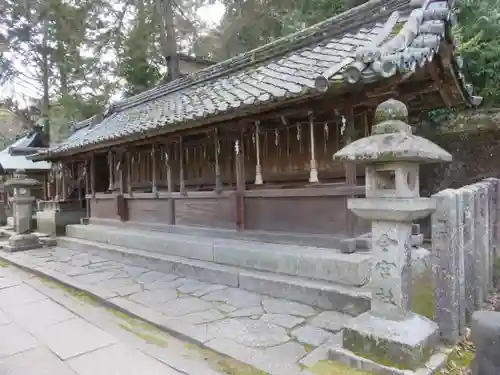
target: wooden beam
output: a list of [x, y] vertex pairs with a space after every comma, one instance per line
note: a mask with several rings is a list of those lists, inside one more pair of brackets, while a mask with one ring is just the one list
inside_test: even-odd
[[432, 64], [427, 64], [427, 71], [431, 77], [433, 81], [433, 85], [436, 91], [438, 91], [444, 103], [448, 108], [452, 108], [452, 102], [449, 97], [447, 93], [444, 90], [443, 84], [443, 80], [440, 76], [440, 73], [436, 65], [437, 64]]

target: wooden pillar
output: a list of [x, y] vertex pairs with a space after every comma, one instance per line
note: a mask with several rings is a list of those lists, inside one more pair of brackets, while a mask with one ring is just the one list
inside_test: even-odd
[[[345, 128], [345, 144], [346, 146], [355, 140], [355, 122], [354, 112], [353, 108], [350, 108], [346, 118], [345, 116], [342, 120], [347, 122]], [[357, 182], [357, 178], [356, 165], [353, 163], [346, 162], [344, 163], [346, 178], [346, 184], [352, 186], [356, 186]], [[356, 216], [349, 210], [347, 210], [346, 219], [347, 235], [354, 238], [355, 234]], [[355, 196], [347, 196], [346, 203], [348, 198], [352, 198]]]
[[119, 191], [121, 195], [125, 194], [125, 189], [126, 191], [125, 184], [125, 179], [124, 164], [123, 166], [124, 160], [124, 156], [123, 151], [121, 151], [118, 157], [117, 161], [116, 172], [118, 173], [119, 185]]
[[91, 187], [91, 193], [93, 198], [95, 198], [96, 194], [96, 189], [95, 184], [96, 180], [95, 169], [95, 156], [93, 153], [91, 157], [90, 167], [90, 171]]
[[52, 169], [54, 179], [55, 191], [55, 200], [60, 200], [60, 188], [59, 184], [60, 180], [59, 167], [59, 163], [57, 164], [53, 164]]
[[157, 179], [157, 172], [156, 151], [156, 144], [154, 143], [152, 144], [151, 155], [152, 161], [151, 165], [152, 171], [152, 192], [156, 198], [158, 196]]
[[133, 193], [132, 184], [132, 165], [134, 162], [134, 158], [131, 152], [131, 150], [127, 150], [127, 178], [128, 192], [130, 197], [132, 197]]
[[[91, 194], [90, 170], [90, 161], [88, 158], [86, 161], [85, 159], [84, 169], [85, 189], [85, 198], [89, 195]], [[90, 218], [91, 213], [90, 212], [90, 199], [86, 199], [86, 218]]]
[[236, 199], [236, 228], [240, 231], [244, 229], [244, 196], [245, 186], [244, 163], [244, 159], [241, 151], [240, 141], [236, 139], [235, 144], [235, 161], [236, 183], [236, 191], [235, 195]]
[[166, 173], [167, 183], [167, 187], [169, 195], [168, 202], [168, 207], [169, 211], [168, 222], [169, 225], [175, 225], [175, 201], [173, 197], [173, 188], [172, 171], [170, 162], [169, 158], [168, 147], [168, 143], [166, 146], [165, 159]]
[[179, 142], [179, 162], [180, 166], [179, 171], [179, 180], [180, 186], [179, 190], [181, 194], [185, 195], [186, 193], [184, 177], [184, 156], [183, 139], [184, 138], [180, 137]]
[[[346, 146], [355, 140], [355, 125], [354, 110], [350, 107], [348, 114], [343, 120], [346, 121], [345, 134], [345, 146]], [[357, 181], [356, 172], [356, 165], [353, 163], [345, 162], [344, 164], [346, 176], [346, 183], [350, 185], [356, 185], [356, 179]]]
[[113, 156], [112, 151], [108, 151], [108, 162], [109, 180], [109, 184], [108, 189], [109, 191], [113, 191], [114, 187], [114, 181], [113, 174], [114, 176], [113, 169]]
[[65, 201], [67, 198], [67, 184], [66, 173], [67, 169], [65, 165], [62, 162], [60, 165], [60, 169], [61, 181], [60, 179], [61, 187], [61, 197], [62, 201]]
[[263, 185], [262, 169], [260, 157], [261, 157], [260, 152], [260, 140], [259, 142], [260, 128], [259, 130], [260, 121], [256, 121], [255, 124], [255, 130], [254, 137], [255, 135], [256, 155], [256, 169], [255, 184], [258, 185]]
[[220, 194], [222, 190], [221, 174], [220, 167], [219, 154], [220, 156], [220, 143], [218, 131], [216, 129], [215, 136], [215, 146], [214, 144], [215, 150], [215, 193]]
[[81, 168], [79, 163], [74, 165], [75, 175], [77, 185], [78, 195], [78, 199], [80, 208], [83, 208], [83, 201], [85, 198], [83, 195], [83, 189], [81, 183], [82, 179], [84, 176], [84, 168]]
[[307, 113], [309, 117], [310, 139], [310, 149], [311, 153], [310, 158], [311, 156], [310, 163], [310, 169], [309, 182], [311, 183], [315, 183], [319, 182], [318, 175], [317, 164], [315, 150], [314, 126], [314, 117], [312, 112]]

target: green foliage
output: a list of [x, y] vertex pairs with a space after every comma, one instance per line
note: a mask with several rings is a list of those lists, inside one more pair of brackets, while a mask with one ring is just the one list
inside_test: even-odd
[[338, 13], [355, 4], [351, 1], [347, 3], [342, 0], [290, 0], [286, 1], [280, 0], [225, 0], [226, 11], [220, 25], [198, 40], [194, 47], [195, 52], [213, 59], [219, 60], [228, 58], [270, 42], [321, 21]]
[[491, 105], [500, 102], [500, 41], [498, 37], [500, 34], [500, 1], [496, 0], [464, 0], [457, 3], [456, 11], [459, 23], [456, 33], [460, 42], [459, 50], [464, 59], [464, 72], [467, 79], [473, 84], [475, 89], [484, 97], [486, 105]]

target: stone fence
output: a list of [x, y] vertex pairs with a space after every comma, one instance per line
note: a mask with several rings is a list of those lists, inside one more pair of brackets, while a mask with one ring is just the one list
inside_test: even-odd
[[437, 210], [432, 215], [432, 244], [433, 270], [435, 286], [435, 320], [440, 329], [442, 339], [447, 342], [454, 343], [458, 341], [474, 311], [481, 308], [494, 284], [495, 265], [500, 247], [500, 180], [495, 178], [489, 178], [480, 182], [457, 189], [446, 189], [433, 195], [437, 200]]

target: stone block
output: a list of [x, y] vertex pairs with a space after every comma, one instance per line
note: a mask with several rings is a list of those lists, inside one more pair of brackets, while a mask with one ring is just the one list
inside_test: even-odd
[[118, 342], [118, 340], [106, 332], [81, 319], [73, 319], [49, 326], [43, 331], [37, 332], [37, 336], [60, 358], [64, 360], [111, 345]]
[[183, 261], [174, 264], [172, 272], [190, 278], [192, 278], [215, 284], [222, 284], [237, 287], [238, 285], [238, 274], [236, 270], [230, 267], [214, 264], [199, 264], [196, 262]]
[[476, 348], [476, 355], [472, 365], [472, 375], [498, 375], [500, 372], [500, 313], [491, 311], [478, 311], [473, 314], [471, 327], [472, 333], [472, 340]]
[[457, 279], [458, 286], [457, 293], [457, 297], [459, 309], [459, 331], [461, 336], [465, 333], [466, 323], [466, 306], [465, 283], [465, 270], [464, 237], [464, 205], [462, 191], [460, 190], [455, 190], [457, 198], [457, 222], [458, 226], [457, 231], [457, 237], [456, 241], [457, 249], [455, 253], [457, 265]]
[[416, 234], [418, 235], [413, 234], [411, 237], [411, 243], [412, 247], [422, 246], [424, 241], [424, 237], [423, 234]]
[[[465, 309], [461, 310], [460, 291], [460, 259], [463, 259], [463, 247], [460, 247], [458, 224], [458, 197], [456, 191], [451, 189], [447, 189], [433, 195], [437, 202], [437, 209], [432, 215], [432, 241], [433, 271], [435, 283], [435, 294], [436, 304], [435, 319], [440, 329], [442, 339], [451, 343], [457, 342], [460, 336], [464, 317]], [[457, 254], [462, 251], [462, 255]]]
[[4, 247], [6, 251], [13, 252], [22, 251], [34, 249], [43, 247], [39, 241], [37, 236], [31, 233], [25, 233], [23, 234], [16, 234], [10, 237], [8, 245]]
[[303, 303], [324, 309], [340, 311], [350, 315], [357, 315], [370, 309], [370, 301], [369, 292], [357, 288], [355, 289], [329, 283], [317, 282], [313, 280], [299, 279], [281, 275], [263, 274], [254, 272], [240, 271], [239, 276], [240, 288], [278, 298], [282, 298]]
[[493, 273], [494, 255], [493, 238], [494, 226], [492, 221], [493, 199], [495, 188], [494, 184], [490, 181], [484, 180], [479, 184], [483, 186], [485, 195], [485, 222], [486, 226], [485, 231], [486, 234], [484, 239], [487, 252], [487, 262], [488, 276], [485, 284], [486, 289], [485, 293], [488, 295], [493, 286]]
[[121, 374], [123, 375], [130, 374], [167, 375], [178, 375], [179, 372], [155, 359], [145, 354], [138, 350], [135, 350], [123, 344], [118, 344], [77, 357], [67, 361], [68, 365], [79, 375], [100, 375]]
[[483, 184], [479, 183], [474, 185], [477, 189], [478, 198], [477, 196], [476, 217], [476, 232], [478, 241], [476, 241], [477, 252], [478, 251], [476, 260], [478, 269], [478, 275], [482, 275], [479, 279], [481, 282], [480, 301], [477, 303], [482, 303], [488, 298], [489, 292], [490, 266], [489, 233], [488, 235], [489, 227], [489, 211], [488, 206], [487, 187]]
[[291, 329], [304, 322], [305, 320], [304, 318], [296, 317], [291, 315], [281, 314], [264, 314], [260, 319], [260, 320], [273, 324], [280, 326], [284, 328]]
[[317, 327], [308, 325], [306, 325], [296, 329], [291, 332], [292, 337], [294, 337], [298, 342], [316, 347], [320, 346], [332, 337], [331, 333], [327, 331]]
[[75, 373], [62, 361], [48, 349], [42, 346], [26, 351], [17, 354], [0, 360], [0, 368], [3, 374], [25, 374], [48, 375], [75, 375]]
[[0, 326], [0, 337], [2, 338], [0, 341], [0, 358], [22, 352], [35, 347], [39, 345], [38, 340], [30, 334], [23, 330], [17, 325], [13, 323], [9, 324], [3, 325]]
[[439, 330], [436, 324], [428, 319], [409, 312], [407, 317], [400, 321], [389, 320], [375, 316], [370, 311], [348, 321], [343, 332], [343, 348], [360, 356], [388, 366], [414, 371], [424, 365], [439, 342]]
[[257, 306], [261, 306], [262, 296], [258, 295], [258, 294], [239, 289], [233, 288], [229, 288], [221, 290], [215, 291], [206, 295], [202, 297], [203, 300], [211, 302], [223, 302], [230, 305], [240, 309], [245, 308]]
[[[492, 221], [494, 228], [493, 232], [494, 264], [500, 256], [500, 179], [494, 178], [489, 178], [485, 180], [494, 183], [495, 189], [493, 199], [493, 204], [494, 206], [492, 214]], [[495, 266], [493, 272], [494, 272], [493, 277], [495, 282], [499, 280], [500, 276], [499, 271]]]
[[464, 265], [465, 299], [466, 314], [469, 319], [476, 307], [475, 303], [478, 299], [476, 295], [476, 284], [480, 278], [476, 273], [475, 267], [476, 253], [477, 250], [475, 244], [476, 240], [475, 227], [475, 217], [476, 213], [475, 208], [475, 189], [468, 187], [464, 187], [459, 190], [461, 190], [463, 206], [463, 220], [462, 218], [463, 226]]
[[498, 183], [498, 179], [492, 179], [484, 180], [489, 183], [490, 187], [489, 192], [489, 227], [490, 237], [489, 235], [490, 243], [490, 272], [491, 270], [490, 279], [490, 288], [493, 288], [494, 284], [494, 268], [496, 256], [496, 236], [497, 238], [496, 229], [497, 231], [496, 225], [497, 217], [496, 219], [497, 209], [497, 199], [499, 186]]
[[84, 209], [58, 209], [46, 207], [43, 211], [36, 212], [37, 227], [37, 231], [51, 235], [63, 235], [65, 232], [66, 225], [79, 224], [81, 219], [85, 216], [86, 213]]
[[262, 305], [265, 311], [269, 314], [287, 314], [295, 316], [304, 317], [310, 317], [316, 314], [315, 310], [310, 306], [291, 301], [280, 299], [265, 299], [262, 301]]
[[273, 347], [288, 342], [290, 338], [286, 330], [282, 327], [259, 320], [244, 318], [242, 319], [228, 319], [208, 324], [208, 332], [213, 334], [214, 337], [220, 337], [229, 339], [241, 345], [248, 347], [256, 348]]

